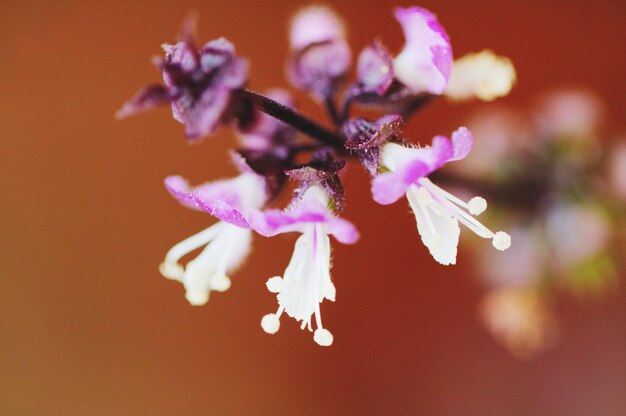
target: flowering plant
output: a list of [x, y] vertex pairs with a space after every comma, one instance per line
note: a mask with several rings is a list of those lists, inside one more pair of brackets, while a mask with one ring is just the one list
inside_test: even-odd
[[[247, 89], [248, 64], [223, 37], [209, 42], [200, 48], [196, 45], [192, 20], [184, 23], [179, 43], [163, 46], [166, 58], [154, 60], [165, 82], [142, 89], [119, 110], [118, 117], [125, 117], [162, 104], [171, 104], [173, 118], [184, 125], [187, 138], [195, 141], [212, 134], [219, 125], [235, 128], [239, 142], [231, 157], [240, 172], [239, 176], [194, 187], [178, 175], [166, 178], [166, 189], [184, 206], [212, 214], [220, 222], [172, 247], [161, 266], [161, 274], [183, 283], [188, 301], [195, 306], [207, 303], [211, 291], [226, 291], [230, 285], [229, 275], [248, 256], [253, 232], [267, 237], [288, 232], [299, 232], [292, 257], [283, 274], [266, 280], [269, 292], [276, 293], [278, 309], [260, 320], [265, 333], [277, 333], [283, 312], [311, 330], [315, 321], [314, 341], [323, 346], [332, 345], [333, 335], [322, 325], [320, 305], [324, 299], [335, 301], [335, 287], [331, 281], [330, 236], [342, 244], [355, 244], [359, 235], [353, 224], [341, 218], [346, 194], [342, 182], [345, 164], [355, 160], [372, 176], [372, 198], [381, 205], [391, 204], [405, 196], [415, 216], [420, 237], [436, 261], [447, 266], [456, 262], [461, 223], [482, 238], [491, 239], [495, 249], [505, 250], [512, 244], [509, 234], [491, 231], [475, 218], [488, 207], [482, 196], [463, 201], [435, 184], [431, 179], [444, 164], [464, 159], [470, 152], [475, 138], [465, 126], [454, 131], [450, 137], [436, 136], [429, 147], [412, 144], [401, 135], [401, 126], [422, 107], [442, 95], [454, 100], [478, 99], [491, 100], [507, 94], [515, 81], [515, 71], [510, 61], [487, 50], [454, 61], [449, 36], [434, 14], [420, 7], [395, 8], [395, 16], [406, 38], [402, 50], [395, 56], [378, 40], [367, 46], [356, 58], [356, 80], [347, 82], [353, 56], [346, 39], [344, 24], [334, 12], [324, 7], [309, 7], [296, 14], [291, 23], [287, 75], [293, 86], [308, 93], [327, 110], [332, 125], [329, 129], [296, 110], [288, 92], [274, 89], [262, 95]], [[297, 184], [291, 203], [283, 210], [269, 209], [268, 204], [287, 188], [289, 179]], [[378, 111], [378, 118], [369, 119], [351, 114], [358, 105]], [[205, 245], [201, 253], [183, 267], [179, 262], [183, 256]]]

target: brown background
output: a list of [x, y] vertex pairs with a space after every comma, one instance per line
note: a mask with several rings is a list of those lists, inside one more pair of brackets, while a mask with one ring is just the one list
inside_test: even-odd
[[[258, 90], [283, 84], [286, 21], [297, 5], [289, 1], [201, 1], [101, 2], [79, 1], [4, 1], [0, 5], [0, 209], [0, 413], [8, 415], [153, 415], [307, 414], [447, 415], [626, 415], [626, 307], [623, 288], [603, 301], [580, 302], [566, 295], [558, 299], [564, 343], [530, 362], [518, 362], [491, 340], [475, 317], [481, 289], [471, 271], [471, 254], [462, 250], [458, 267], [442, 268], [426, 255], [404, 203], [382, 208], [369, 200], [367, 178], [355, 170], [349, 180], [350, 194], [346, 216], [360, 226], [363, 239], [354, 247], [335, 246], [333, 274], [338, 291], [337, 302], [322, 305], [325, 322], [335, 335], [334, 347], [323, 350], [286, 318], [278, 335], [269, 337], [259, 329], [260, 316], [275, 309], [275, 298], [264, 289], [265, 278], [282, 272], [291, 254], [293, 235], [257, 242], [254, 256], [236, 276], [230, 292], [213, 296], [207, 307], [191, 308], [184, 299], [181, 286], [161, 278], [156, 268], [170, 245], [210, 224], [210, 217], [180, 208], [163, 189], [162, 178], [179, 172], [197, 182], [234, 173], [223, 157], [233, 138], [228, 130], [196, 147], [185, 145], [180, 127], [164, 108], [135, 119], [117, 123], [111, 115], [138, 87], [160, 78], [148, 61], [162, 42], [171, 42], [186, 11], [195, 9], [200, 17], [200, 40], [226, 35], [252, 63], [251, 87]], [[608, 102], [610, 120], [625, 121], [626, 7], [624, 1], [494, 1], [424, 1], [420, 4], [436, 12], [451, 36], [456, 55], [488, 47], [511, 57], [518, 67], [519, 83], [507, 103], [524, 107], [544, 87], [573, 83], [595, 88]], [[357, 51], [378, 34], [395, 51], [403, 39], [387, 2], [359, 1], [334, 2], [349, 22], [353, 46]], [[414, 120], [405, 132], [417, 139], [452, 131], [474, 107], [451, 107], [441, 101]], [[315, 112], [315, 106], [301, 96], [303, 109]]]

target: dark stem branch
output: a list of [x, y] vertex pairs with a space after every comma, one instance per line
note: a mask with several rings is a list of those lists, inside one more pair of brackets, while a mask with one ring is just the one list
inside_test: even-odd
[[339, 135], [328, 130], [313, 120], [291, 108], [281, 104], [267, 97], [249, 90], [242, 89], [238, 92], [251, 99], [258, 104], [260, 110], [269, 115], [282, 121], [314, 139], [329, 145], [339, 150], [344, 151], [343, 144], [345, 140], [343, 136]]
[[336, 106], [331, 95], [326, 95], [325, 98], [325, 106], [329, 116], [335, 125], [340, 126], [341, 126], [342, 122], [340, 115], [337, 110]]

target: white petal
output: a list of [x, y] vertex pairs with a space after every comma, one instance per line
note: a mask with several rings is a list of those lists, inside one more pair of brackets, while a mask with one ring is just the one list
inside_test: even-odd
[[457, 220], [442, 209], [439, 209], [435, 202], [424, 188], [417, 189], [413, 185], [407, 193], [407, 198], [415, 215], [417, 224], [418, 231], [424, 244], [428, 247], [430, 253], [436, 261], [444, 265], [455, 264], [460, 233], [460, 228]]
[[250, 251], [252, 231], [222, 222], [220, 222], [214, 226], [218, 231], [213, 239], [201, 253], [194, 259], [188, 262], [182, 277], [182, 281], [187, 291], [192, 293], [216, 290], [221, 292], [227, 290], [231, 283], [226, 273], [230, 272], [240, 265]]
[[330, 277], [330, 242], [323, 224], [309, 224], [302, 235], [297, 239], [291, 260], [284, 273], [281, 290], [277, 297], [280, 306], [289, 316], [294, 318], [305, 326], [309, 325], [313, 314], [325, 297], [334, 300], [334, 289]]

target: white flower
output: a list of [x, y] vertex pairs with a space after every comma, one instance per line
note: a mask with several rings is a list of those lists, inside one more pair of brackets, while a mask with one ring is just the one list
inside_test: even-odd
[[485, 211], [487, 206], [486, 201], [480, 197], [475, 197], [466, 203], [458, 198], [432, 183], [429, 179], [424, 177], [419, 179], [416, 184], [409, 187], [406, 194], [407, 198], [415, 216], [419, 233], [424, 243], [435, 260], [444, 265], [455, 264], [460, 232], [459, 221], [480, 237], [492, 239], [492, 243], [495, 248], [502, 251], [510, 247], [511, 239], [507, 233], [500, 231], [494, 233], [473, 217]]
[[275, 333], [279, 326], [279, 318], [283, 312], [302, 323], [300, 328], [312, 330], [311, 320], [314, 314], [316, 325], [314, 339], [319, 345], [328, 346], [332, 344], [333, 340], [332, 334], [322, 326], [320, 310], [320, 303], [325, 299], [335, 302], [335, 295], [336, 291], [330, 276], [330, 241], [323, 224], [315, 224], [311, 223], [296, 242], [293, 254], [290, 262], [286, 269], [282, 278], [278, 276], [269, 279], [266, 284], [270, 292], [276, 293], [279, 305], [278, 311], [274, 314], [267, 314], [262, 321], [262, 327], [268, 333]]
[[[193, 305], [202, 305], [207, 304], [211, 290], [222, 292], [227, 290], [231, 284], [228, 274], [238, 267], [247, 256], [250, 250], [252, 238], [251, 230], [243, 228], [220, 221], [207, 229], [182, 241], [169, 250], [164, 261], [160, 267], [160, 271], [165, 277], [182, 282], [186, 291], [186, 299]], [[205, 245], [207, 245], [198, 256], [187, 263], [186, 268], [179, 264], [179, 260], [185, 255]]]
[[468, 129], [462, 127], [453, 133], [451, 140], [443, 136], [434, 137], [431, 147], [419, 148], [410, 148], [392, 142], [384, 145], [381, 151], [381, 163], [387, 170], [377, 175], [372, 182], [372, 194], [377, 203], [390, 204], [405, 196], [408, 200], [416, 218], [418, 231], [434, 259], [444, 265], [455, 264], [460, 231], [458, 223], [461, 222], [481, 237], [492, 239], [493, 246], [499, 250], [506, 250], [511, 244], [511, 237], [503, 232], [492, 232], [474, 218], [487, 208], [487, 202], [481, 197], [474, 197], [468, 202], [463, 201], [432, 183], [427, 176], [448, 162], [465, 158], [472, 148], [473, 138]]
[[284, 232], [298, 231], [302, 233], [296, 242], [292, 257], [282, 277], [276, 276], [269, 279], [266, 284], [269, 291], [277, 294], [278, 312], [265, 315], [260, 322], [264, 331], [270, 334], [276, 333], [280, 326], [279, 318], [284, 313], [300, 322], [302, 329], [307, 328], [312, 331], [312, 321], [314, 316], [316, 327], [313, 340], [321, 346], [330, 346], [333, 341], [333, 335], [321, 324], [320, 303], [325, 299], [334, 301], [336, 291], [330, 276], [331, 261], [330, 256], [330, 239], [327, 235], [331, 234], [339, 241], [348, 245], [357, 241], [358, 234], [352, 224], [335, 216], [329, 208], [330, 195], [319, 186], [313, 185], [305, 192], [301, 199], [296, 201], [287, 211], [268, 211], [255, 223], [255, 229], [264, 235], [273, 235]]
[[[166, 186], [170, 193], [184, 205], [191, 208], [205, 211], [222, 220], [201, 232], [186, 239], [170, 249], [160, 267], [160, 271], [165, 277], [182, 282], [186, 291], [186, 299], [193, 305], [203, 305], [207, 303], [211, 290], [224, 291], [230, 287], [231, 283], [228, 275], [244, 261], [250, 251], [252, 234], [246, 218], [249, 211], [260, 208], [266, 202], [265, 180], [254, 173], [244, 172], [236, 178], [212, 182], [192, 188], [180, 177], [174, 176], [166, 179]], [[206, 245], [199, 255], [183, 267], [179, 262], [182, 257]]]

